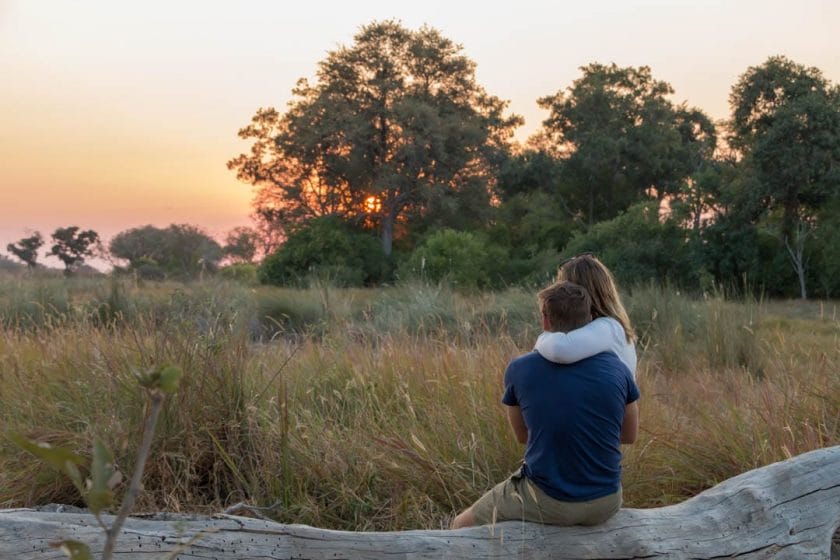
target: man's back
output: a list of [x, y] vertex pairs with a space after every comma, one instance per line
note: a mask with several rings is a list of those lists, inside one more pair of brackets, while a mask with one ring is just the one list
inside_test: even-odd
[[523, 473], [547, 494], [558, 500], [574, 502], [592, 500], [618, 491], [620, 483], [620, 446], [621, 430], [626, 405], [636, 400], [640, 395], [630, 372], [613, 353], [603, 353], [572, 364], [561, 365], [546, 360], [535, 352], [517, 358], [510, 363], [505, 374], [505, 392], [502, 403], [511, 406], [519, 406], [529, 431]]

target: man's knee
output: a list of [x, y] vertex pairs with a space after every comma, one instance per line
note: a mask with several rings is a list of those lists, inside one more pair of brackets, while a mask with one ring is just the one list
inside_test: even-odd
[[457, 529], [474, 526], [476, 525], [476, 523], [473, 512], [472, 507], [470, 507], [455, 517], [452, 522], [451, 527], [453, 529]]

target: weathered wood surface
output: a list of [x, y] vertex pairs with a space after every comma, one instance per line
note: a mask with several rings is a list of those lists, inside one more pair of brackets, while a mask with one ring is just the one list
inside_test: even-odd
[[[705, 559], [710, 558], [775, 559], [831, 558], [832, 537], [840, 524], [840, 446], [819, 450], [739, 475], [682, 503], [655, 509], [624, 509], [602, 526], [561, 528], [516, 521], [457, 531], [418, 531], [363, 533], [324, 530], [301, 525], [284, 525], [238, 516], [179, 516], [164, 514], [143, 518], [130, 518], [116, 546], [116, 558], [127, 560], [161, 558], [182, 545], [176, 559], [364, 559], [517, 558], [540, 559], [631, 559], [654, 558]], [[64, 557], [59, 550], [50, 548], [49, 543], [62, 539], [81, 540], [100, 552], [104, 539], [92, 516], [84, 513], [52, 513], [20, 509], [0, 511], [0, 559], [26, 560]]]

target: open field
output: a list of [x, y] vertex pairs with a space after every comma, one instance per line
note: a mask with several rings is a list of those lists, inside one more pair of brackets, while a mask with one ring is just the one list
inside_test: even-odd
[[[281, 521], [359, 530], [437, 527], [517, 466], [521, 453], [500, 410], [501, 378], [507, 360], [530, 349], [539, 328], [533, 294], [519, 289], [467, 296], [444, 288], [414, 285], [368, 290], [251, 288], [217, 283], [139, 285], [105, 280], [0, 280], [0, 421], [4, 429], [87, 453], [95, 436], [108, 443], [125, 471], [132, 464], [145, 406], [132, 372], [168, 363], [179, 364], [186, 372], [180, 392], [166, 405], [146, 475], [140, 510], [215, 511], [240, 501], [273, 507], [271, 516]], [[628, 506], [653, 506], [676, 502], [737, 473], [812, 449], [840, 443], [840, 316], [835, 302], [730, 302], [718, 297], [691, 299], [666, 290], [645, 287], [628, 294], [627, 305], [639, 334], [642, 431], [638, 444], [625, 448], [625, 499]], [[0, 439], [0, 508], [54, 502], [78, 504], [78, 496], [69, 482], [4, 439]]]

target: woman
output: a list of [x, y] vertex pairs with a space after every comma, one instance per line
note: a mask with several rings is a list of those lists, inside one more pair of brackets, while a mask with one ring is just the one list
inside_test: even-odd
[[585, 254], [573, 258], [565, 262], [558, 271], [558, 281], [569, 281], [584, 287], [591, 296], [593, 321], [582, 328], [567, 332], [545, 332], [539, 336], [535, 348], [544, 358], [557, 363], [572, 363], [606, 351], [614, 352], [630, 370], [634, 378], [637, 360], [635, 346], [636, 337], [628, 316], [621, 302], [613, 276], [604, 264], [591, 254]]

